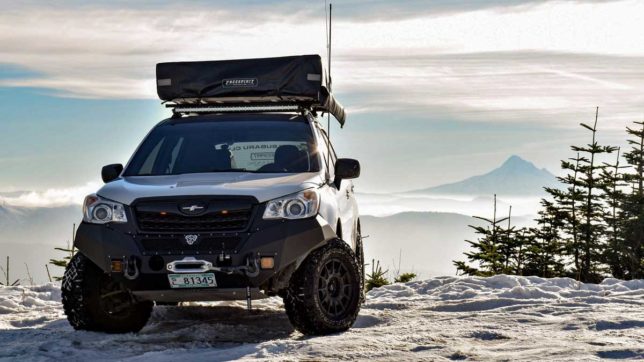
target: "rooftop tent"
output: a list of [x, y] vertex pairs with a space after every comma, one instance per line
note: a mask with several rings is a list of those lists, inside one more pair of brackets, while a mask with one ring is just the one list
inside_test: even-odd
[[294, 104], [314, 110], [331, 113], [343, 126], [347, 118], [344, 109], [323, 84], [324, 72], [320, 55], [303, 55], [286, 57], [233, 60], [158, 63], [156, 68], [157, 78], [157, 92], [161, 100], [173, 103], [178, 106], [186, 105], [219, 106], [251, 104], [255, 105]]

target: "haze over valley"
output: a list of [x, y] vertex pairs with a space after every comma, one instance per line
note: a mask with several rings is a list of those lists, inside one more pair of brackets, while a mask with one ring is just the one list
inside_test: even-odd
[[[471, 215], [492, 216], [494, 191], [498, 194], [498, 215], [507, 215], [508, 209], [512, 204], [513, 224], [520, 225], [530, 224], [538, 208], [539, 199], [543, 196], [542, 185], [555, 186], [556, 182], [554, 175], [517, 156], [511, 156], [505, 163], [485, 174], [471, 177], [461, 181], [420, 190], [384, 194], [358, 193], [357, 198], [360, 205], [361, 218], [364, 234], [369, 236], [366, 240], [366, 259], [369, 264], [372, 259], [380, 260], [382, 266], [393, 274], [400, 264], [400, 272], [413, 271], [421, 276], [453, 275], [455, 271], [451, 261], [460, 258], [467, 245], [464, 240], [473, 238], [474, 234], [467, 224], [478, 225]], [[11, 274], [17, 278], [27, 278], [26, 263], [36, 283], [48, 281], [44, 265], [52, 258], [60, 258], [65, 255], [53, 247], [66, 247], [72, 236], [72, 225], [81, 221], [80, 203], [83, 196], [67, 192], [32, 193], [19, 191], [0, 194], [0, 261], [3, 265], [6, 255], [11, 257]], [[49, 265], [53, 276], [62, 276], [62, 269]], [[50, 207], [38, 207], [28, 206], [37, 203], [53, 205]], [[91, 184], [83, 192], [92, 192], [88, 188], [99, 186]]]

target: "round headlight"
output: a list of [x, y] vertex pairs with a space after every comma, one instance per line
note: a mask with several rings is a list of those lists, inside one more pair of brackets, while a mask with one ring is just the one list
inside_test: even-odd
[[93, 217], [98, 220], [101, 221], [110, 221], [112, 217], [112, 211], [110, 206], [104, 204], [100, 204], [96, 206], [95, 205], [93, 212]]
[[304, 215], [306, 212], [306, 207], [302, 201], [300, 200], [295, 199], [288, 202], [286, 206], [286, 212], [287, 216], [292, 217], [296, 217]]

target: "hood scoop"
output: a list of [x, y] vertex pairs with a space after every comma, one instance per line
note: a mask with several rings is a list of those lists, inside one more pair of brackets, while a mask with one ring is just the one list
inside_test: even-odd
[[205, 186], [213, 186], [220, 185], [224, 183], [230, 182], [230, 180], [196, 180], [192, 181], [178, 181], [175, 187], [179, 188], [182, 187]]

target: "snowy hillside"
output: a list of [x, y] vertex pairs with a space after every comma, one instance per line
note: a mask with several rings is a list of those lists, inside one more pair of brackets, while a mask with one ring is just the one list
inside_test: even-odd
[[291, 360], [314, 359], [408, 360], [412, 359], [449, 360], [471, 359], [552, 360], [592, 360], [602, 358], [644, 358], [644, 280], [624, 281], [609, 279], [598, 285], [578, 283], [570, 279], [543, 279], [535, 277], [496, 276], [491, 278], [441, 277], [418, 282], [388, 286], [371, 292], [354, 328], [343, 334], [308, 339], [292, 330], [277, 298], [254, 303], [257, 308], [251, 315], [243, 309], [243, 303], [209, 304], [193, 304], [183, 307], [157, 307], [149, 325], [138, 335], [111, 335], [72, 331], [60, 309], [58, 287], [52, 284], [34, 287], [0, 288], [0, 360], [132, 360], [176, 361], [181, 358], [188, 360], [269, 359]]

